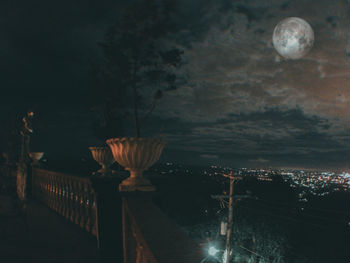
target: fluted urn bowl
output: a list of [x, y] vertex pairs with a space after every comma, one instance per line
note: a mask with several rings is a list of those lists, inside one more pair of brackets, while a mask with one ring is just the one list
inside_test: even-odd
[[39, 161], [40, 161], [44, 154], [44, 152], [31, 152], [30, 151], [29, 156], [32, 160], [33, 161], [32, 165], [38, 166], [39, 165]]
[[115, 160], [123, 167], [130, 172], [130, 176], [119, 185], [119, 191], [154, 191], [155, 187], [150, 182], [150, 181], [143, 177], [143, 172], [155, 163], [159, 158], [166, 143], [162, 139], [154, 138], [113, 138], [106, 141], [109, 146], [113, 154]]
[[94, 173], [97, 174], [99, 174], [103, 176], [111, 173], [113, 171], [110, 169], [110, 165], [115, 161], [113, 157], [112, 153], [109, 147], [107, 146], [103, 146], [105, 147], [89, 147], [90, 150], [95, 161], [101, 165], [103, 167]]

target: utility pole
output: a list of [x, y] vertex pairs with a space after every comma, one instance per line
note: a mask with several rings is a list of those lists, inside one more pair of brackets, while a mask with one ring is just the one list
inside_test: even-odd
[[236, 180], [238, 180], [242, 179], [242, 176], [234, 176], [232, 171], [228, 174], [223, 174], [223, 176], [229, 178], [230, 180], [230, 190], [229, 195], [224, 194], [218, 195], [211, 195], [212, 198], [218, 200], [227, 199], [228, 197], [229, 201], [228, 208], [229, 208], [228, 215], [227, 227], [226, 238], [226, 246], [225, 244], [226, 257], [223, 263], [229, 263], [231, 258], [230, 252], [231, 248], [231, 240], [233, 224], [233, 208], [235, 201], [238, 201], [247, 198], [255, 198], [250, 195], [234, 195], [234, 185]]
[[226, 245], [225, 249], [226, 255], [225, 262], [223, 263], [229, 263], [231, 258], [230, 252], [231, 250], [231, 239], [233, 224], [233, 210], [234, 200], [233, 196], [234, 192], [234, 186], [235, 180], [238, 180], [242, 178], [240, 177], [234, 176], [232, 172], [228, 173], [230, 174], [224, 174], [224, 176], [230, 179], [230, 183], [229, 202], [228, 221], [227, 228]]

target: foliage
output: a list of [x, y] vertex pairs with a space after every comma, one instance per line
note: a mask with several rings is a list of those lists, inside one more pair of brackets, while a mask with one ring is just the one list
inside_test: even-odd
[[[285, 257], [288, 241], [282, 230], [262, 218], [255, 217], [253, 221], [246, 217], [242, 217], [237, 219], [233, 227], [233, 243], [236, 250], [240, 251], [240, 254], [248, 254], [250, 258], [255, 258], [256, 262], [285, 263]], [[255, 252], [257, 255], [253, 254], [243, 248], [247, 248], [251, 251]]]
[[[183, 52], [171, 43], [169, 37], [173, 32], [172, 18], [173, 2], [168, 0], [159, 1], [155, 0], [140, 0], [126, 8], [118, 22], [107, 31], [105, 42], [99, 43], [104, 55], [103, 64], [93, 69], [99, 94], [99, 100], [94, 96], [98, 101], [94, 108], [98, 111], [106, 127], [118, 124], [119, 129], [122, 119], [133, 115], [133, 119], [137, 138], [140, 134], [140, 112], [145, 112], [143, 108], [147, 107], [151, 108], [143, 115], [148, 115], [155, 107], [156, 103], [162, 96], [164, 90], [171, 90], [176, 88], [177, 75], [175, 71], [181, 64]], [[149, 93], [153, 94], [153, 98], [146, 100]]]

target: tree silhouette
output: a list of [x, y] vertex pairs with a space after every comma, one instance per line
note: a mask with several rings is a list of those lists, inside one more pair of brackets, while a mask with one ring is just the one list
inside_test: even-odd
[[104, 63], [96, 68], [94, 73], [96, 80], [99, 95], [93, 98], [100, 97], [94, 108], [99, 110], [106, 127], [120, 125], [124, 117], [133, 116], [136, 137], [140, 137], [140, 111], [145, 109], [147, 105], [147, 93], [153, 94], [149, 108], [144, 115], [148, 116], [154, 109], [157, 101], [161, 98], [164, 90], [176, 89], [177, 75], [174, 70], [181, 65], [183, 52], [171, 42], [169, 36], [174, 33], [174, 27], [171, 20], [173, 7], [173, 1], [140, 0], [125, 9], [119, 21], [107, 31], [105, 42], [99, 43], [104, 55]]

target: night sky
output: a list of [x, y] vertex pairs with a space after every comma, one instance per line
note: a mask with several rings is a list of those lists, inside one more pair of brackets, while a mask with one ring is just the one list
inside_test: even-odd
[[[177, 43], [184, 51], [184, 63], [180, 73], [187, 77], [188, 81], [176, 89], [165, 93], [144, 129], [144, 136], [161, 133], [165, 135], [168, 143], [161, 160], [199, 164], [203, 165], [217, 163], [240, 167], [305, 167], [350, 169], [350, 2], [329, 0], [296, 0], [292, 1], [270, 0], [222, 1], [178, 0], [174, 18], [178, 28], [175, 38]], [[28, 107], [34, 107], [37, 113], [37, 128], [33, 137], [33, 150], [46, 152], [49, 159], [58, 156], [84, 156], [88, 154], [87, 147], [103, 143], [96, 139], [91, 127], [92, 115], [85, 102], [89, 85], [89, 65], [103, 58], [97, 43], [103, 40], [107, 29], [116, 22], [124, 7], [129, 1], [102, 0], [98, 1], [50, 1], [2, 0], [0, 4], [0, 72], [2, 91], [1, 99], [2, 119], [14, 118]], [[306, 56], [298, 60], [285, 60], [277, 54], [272, 45], [272, 32], [278, 21], [291, 16], [296, 16], [305, 19], [313, 28], [315, 35], [314, 46]]]

